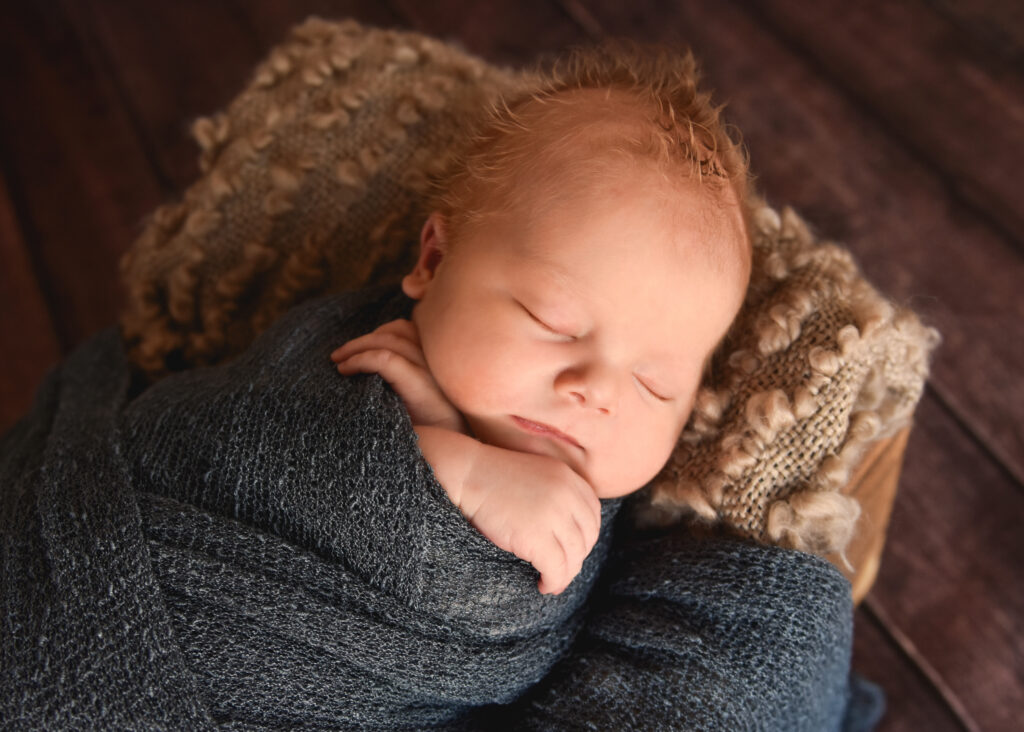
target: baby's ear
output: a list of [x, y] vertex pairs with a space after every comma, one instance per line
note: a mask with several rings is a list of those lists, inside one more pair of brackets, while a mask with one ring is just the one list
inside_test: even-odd
[[442, 214], [436, 211], [430, 214], [421, 231], [420, 242], [420, 252], [418, 260], [412, 272], [404, 277], [402, 281], [403, 292], [410, 298], [418, 300], [422, 298], [428, 289], [447, 250], [446, 220]]

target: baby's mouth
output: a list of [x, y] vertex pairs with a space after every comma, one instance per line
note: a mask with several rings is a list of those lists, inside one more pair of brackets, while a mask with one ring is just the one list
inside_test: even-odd
[[513, 419], [520, 428], [528, 432], [533, 434], [555, 438], [565, 442], [579, 449], [583, 449], [581, 445], [570, 435], [564, 433], [552, 426], [536, 422], [514, 415]]

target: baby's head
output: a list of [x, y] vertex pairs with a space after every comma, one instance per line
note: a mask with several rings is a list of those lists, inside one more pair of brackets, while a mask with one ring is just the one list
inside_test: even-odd
[[750, 269], [750, 248], [744, 212], [748, 171], [743, 154], [724, 130], [707, 96], [697, 93], [691, 57], [647, 59], [605, 51], [577, 55], [544, 91], [496, 108], [440, 189], [436, 207], [422, 227], [420, 261], [402, 283], [405, 293], [418, 301], [413, 313], [429, 368], [441, 389], [465, 417], [475, 436], [488, 444], [560, 458], [589, 481], [601, 498], [620, 496], [644, 486], [666, 462], [687, 419], [705, 366], [743, 302]]

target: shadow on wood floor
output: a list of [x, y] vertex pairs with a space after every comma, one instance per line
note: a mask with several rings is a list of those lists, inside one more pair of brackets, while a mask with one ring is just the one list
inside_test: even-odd
[[749, 3], [585, 0], [441, 1], [427, 5], [410, 0], [194, 0], [159, 4], [93, 0], [56, 0], [45, 3], [7, 3], [0, 12], [0, 99], [0, 307], [4, 316], [0, 339], [0, 430], [25, 411], [45, 370], [93, 331], [114, 322], [119, 304], [117, 262], [154, 206], [178, 194], [196, 175], [196, 151], [187, 134], [189, 120], [220, 108], [241, 88], [253, 66], [291, 25], [312, 13], [422, 31], [459, 43], [490, 61], [519, 65], [542, 53], [607, 35], [690, 44], [704, 63], [707, 80], [745, 136], [760, 187], [774, 206], [792, 205], [815, 224], [820, 234], [848, 244], [873, 282], [898, 301], [912, 306], [945, 335], [910, 443], [879, 581], [856, 617], [855, 669], [886, 687], [890, 704], [882, 730], [1017, 729], [1024, 706], [1024, 533], [1018, 528], [1024, 517], [1024, 185], [1024, 16], [1018, 3], [868, 2], [761, 0]]

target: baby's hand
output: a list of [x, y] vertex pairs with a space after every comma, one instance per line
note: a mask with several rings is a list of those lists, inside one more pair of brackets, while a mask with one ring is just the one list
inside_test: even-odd
[[387, 381], [402, 399], [414, 425], [432, 425], [468, 434], [468, 427], [463, 417], [444, 395], [429, 371], [420, 343], [418, 329], [410, 320], [396, 319], [381, 326], [372, 332], [347, 342], [330, 354], [339, 372], [346, 375], [358, 373], [377, 373]]
[[601, 519], [600, 503], [592, 487], [564, 463], [554, 458], [482, 445], [463, 480], [463, 489], [457, 505], [473, 526], [499, 547], [532, 564], [541, 574], [537, 589], [544, 594], [559, 594], [572, 582], [598, 538]]

